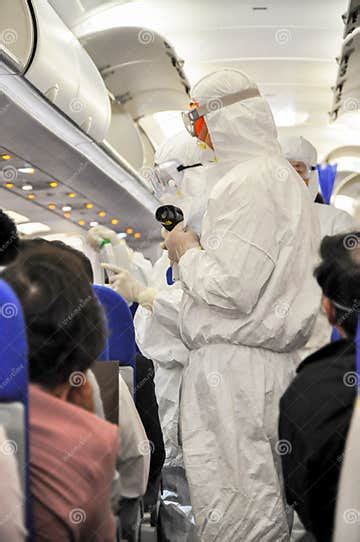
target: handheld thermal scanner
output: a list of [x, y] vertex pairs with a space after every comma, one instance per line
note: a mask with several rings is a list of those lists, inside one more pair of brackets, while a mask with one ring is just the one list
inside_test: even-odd
[[175, 228], [175, 226], [184, 220], [184, 216], [181, 209], [172, 205], [163, 205], [156, 210], [155, 217], [158, 222], [160, 222], [165, 229], [170, 232]]

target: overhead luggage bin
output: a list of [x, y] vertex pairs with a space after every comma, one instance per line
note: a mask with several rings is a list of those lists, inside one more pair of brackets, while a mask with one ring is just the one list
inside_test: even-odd
[[23, 73], [27, 67], [32, 57], [35, 45], [35, 41], [34, 22], [30, 8], [28, 4], [22, 0], [1, 0], [1, 7], [0, 30], [0, 52], [15, 64], [17, 71]]
[[344, 114], [360, 115], [360, 18], [360, 0], [354, 0], [351, 4], [348, 14], [343, 18], [346, 25], [345, 38], [343, 42], [341, 53], [338, 59], [339, 66], [337, 79], [334, 89], [334, 97], [333, 106], [330, 114], [331, 120], [336, 120], [338, 116]]
[[46, 0], [5, 0], [0, 21], [0, 34], [2, 42], [7, 42], [5, 52], [21, 74], [54, 105], [59, 109], [96, 142], [102, 142], [106, 135], [110, 124], [111, 111], [108, 94], [103, 80], [96, 67], [77, 39]]
[[360, 26], [360, 0], [351, 0], [349, 4], [348, 11], [344, 14], [343, 19], [345, 25], [344, 34], [344, 38], [352, 32], [356, 28]]
[[82, 36], [81, 42], [98, 68], [108, 89], [134, 120], [160, 111], [179, 110], [187, 108], [189, 97], [189, 83], [182, 69], [183, 62], [178, 58], [172, 46], [167, 43], [163, 37], [151, 30], [138, 27], [118, 27]]

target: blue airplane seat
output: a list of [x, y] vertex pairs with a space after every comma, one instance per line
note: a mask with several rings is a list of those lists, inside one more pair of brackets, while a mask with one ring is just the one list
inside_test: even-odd
[[107, 347], [99, 359], [100, 361], [114, 360], [119, 361], [120, 366], [130, 366], [133, 370], [133, 378], [135, 382], [135, 375], [136, 363], [135, 358], [136, 354], [135, 333], [132, 314], [125, 300], [117, 293], [107, 286], [98, 285], [94, 285], [94, 289], [98, 298], [104, 309], [107, 318], [109, 335], [107, 342]]
[[29, 437], [28, 362], [28, 348], [26, 334], [26, 327], [21, 304], [15, 293], [5, 281], [0, 280], [0, 421], [3, 425], [11, 443], [18, 462], [20, 475], [24, 490], [25, 499], [25, 523], [28, 533], [27, 540], [31, 540], [30, 473]]

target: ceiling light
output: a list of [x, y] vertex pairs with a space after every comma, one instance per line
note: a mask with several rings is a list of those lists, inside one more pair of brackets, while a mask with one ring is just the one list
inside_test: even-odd
[[6, 183], [5, 186], [6, 188], [10, 188], [9, 189], [14, 187], [14, 184], [12, 183]]
[[125, 239], [127, 236], [128, 235], [124, 232], [121, 232], [117, 234], [117, 237], [121, 239]]
[[101, 217], [105, 217], [106, 216], [106, 212], [105, 211], [101, 211], [97, 214]]
[[92, 203], [86, 203], [86, 208], [88, 209], [92, 209], [94, 206], [94, 204]]
[[182, 118], [179, 111], [161, 111], [163, 112], [158, 112], [152, 115], [152, 117], [163, 133], [164, 137], [170, 137], [179, 133], [183, 128], [183, 123]]
[[118, 219], [112, 219], [111, 222], [111, 224], [116, 225], [120, 222], [119, 221]]
[[48, 208], [52, 210], [56, 209], [56, 204], [52, 203], [51, 202], [48, 206]]
[[33, 174], [35, 173], [35, 169], [32, 167], [24, 167], [22, 168], [18, 168], [18, 171], [21, 173], [29, 174]]
[[36, 233], [38, 233], [50, 231], [50, 227], [45, 224], [38, 222], [27, 222], [29, 223], [19, 224], [18, 226], [18, 230], [22, 233], [26, 235], [32, 235]]
[[64, 215], [64, 217], [69, 219], [70, 217], [71, 219], [71, 214], [67, 212], [65, 212]]
[[91, 227], [95, 227], [98, 226], [99, 223], [96, 221], [91, 221], [90, 224]]
[[30, 191], [34, 188], [33, 187], [31, 184], [27, 183], [25, 183], [22, 187], [23, 190], [26, 191]]
[[72, 207], [68, 205], [62, 207], [62, 211], [66, 212], [70, 212], [72, 209]]
[[13, 157], [9, 156], [11, 155], [5, 154], [1, 156], [2, 160], [7, 161], [11, 159]]
[[56, 188], [58, 186], [58, 182], [54, 181], [53, 181], [49, 183], [49, 186], [52, 188]]
[[68, 197], [73, 198], [77, 197], [76, 196], [76, 193], [72, 192], [68, 194]]
[[27, 197], [32, 200], [36, 198], [35, 194], [29, 194]]
[[132, 235], [134, 232], [133, 228], [127, 228], [126, 231], [127, 234]]
[[136, 239], [140, 239], [142, 236], [143, 235], [139, 232], [137, 232], [134, 234], [134, 238]]
[[82, 226], [84, 226], [86, 224], [85, 220], [82, 219], [78, 221], [78, 224]]
[[25, 216], [10, 210], [7, 210], [7, 209], [3, 211], [17, 224], [19, 224], [25, 222], [29, 222], [29, 218]]
[[289, 107], [284, 108], [279, 110], [273, 110], [273, 114], [276, 126], [279, 127], [289, 127], [299, 125], [305, 123], [309, 117], [309, 113], [305, 112], [296, 112], [293, 108]]

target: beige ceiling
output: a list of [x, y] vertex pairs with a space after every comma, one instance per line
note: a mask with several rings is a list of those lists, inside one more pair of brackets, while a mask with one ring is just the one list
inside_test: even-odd
[[77, 23], [73, 29], [80, 37], [91, 31], [112, 26], [142, 26], [159, 32], [172, 44], [177, 52], [185, 61], [184, 69], [192, 84], [201, 76], [222, 66], [232, 66], [244, 70], [256, 80], [275, 112], [282, 112], [291, 109], [308, 117], [307, 121], [299, 127], [279, 129], [284, 133], [299, 133], [312, 139], [319, 149], [320, 156], [324, 156], [338, 146], [352, 143], [357, 135], [339, 122], [329, 127], [328, 116], [332, 103], [331, 86], [335, 83], [337, 71], [335, 57], [339, 55], [342, 41], [343, 27], [341, 16], [348, 9], [346, 0], [249, 0], [224, 0], [220, 2], [212, 0], [142, 0], [120, 5], [113, 2], [109, 8], [103, 5], [92, 13], [88, 13], [82, 23]]

